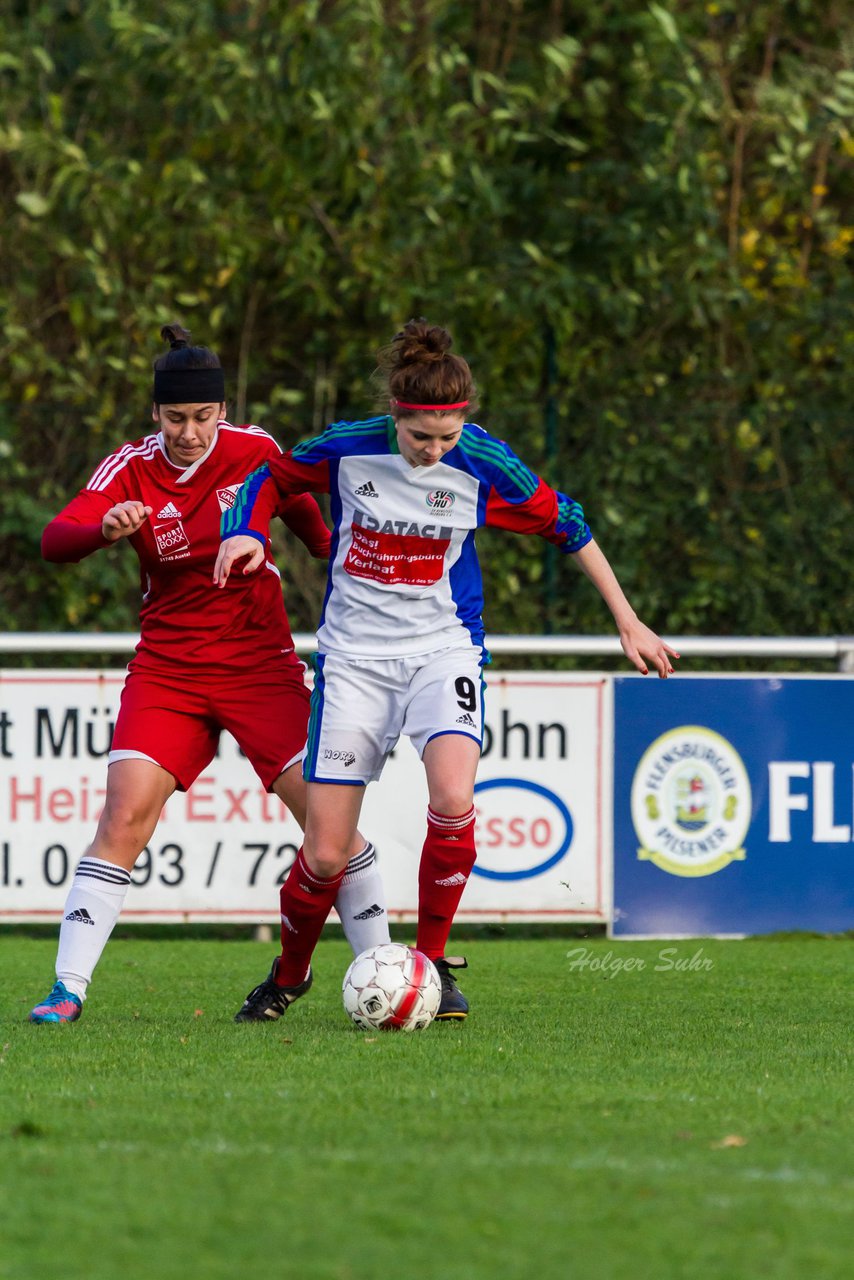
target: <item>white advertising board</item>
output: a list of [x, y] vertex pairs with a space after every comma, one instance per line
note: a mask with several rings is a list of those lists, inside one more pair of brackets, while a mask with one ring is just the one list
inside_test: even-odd
[[[478, 861], [456, 918], [471, 921], [606, 921], [609, 913], [612, 743], [612, 687], [609, 678], [597, 674], [487, 673], [486, 736], [476, 792]], [[118, 707], [124, 673], [117, 671], [0, 672], [0, 922], [58, 920], [76, 864], [90, 842], [103, 801], [111, 727]], [[266, 794], [232, 738], [224, 733], [218, 755], [189, 792], [171, 797], [150, 845], [137, 862], [122, 919], [132, 921], [278, 921], [278, 889], [300, 845], [300, 828], [276, 797]], [[360, 827], [377, 845], [391, 919], [413, 920], [417, 909], [417, 865], [424, 834], [427, 793], [422, 767], [408, 740], [401, 740], [380, 781], [368, 787]]]

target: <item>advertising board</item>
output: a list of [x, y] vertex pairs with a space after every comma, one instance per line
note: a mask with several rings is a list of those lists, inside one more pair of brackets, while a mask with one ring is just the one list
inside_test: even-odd
[[[457, 917], [462, 920], [606, 920], [609, 911], [607, 851], [610, 840], [610, 686], [606, 677], [488, 672], [484, 752], [476, 792], [479, 858]], [[0, 672], [0, 921], [58, 919], [76, 864], [91, 839], [103, 801], [111, 733], [123, 682], [121, 671]], [[232, 738], [223, 734], [218, 755], [189, 791], [171, 797], [151, 842], [136, 864], [123, 920], [278, 922], [278, 889], [300, 846], [300, 828], [275, 796], [266, 794]], [[401, 740], [379, 783], [368, 787], [360, 827], [376, 844], [392, 919], [412, 919], [417, 909], [417, 865], [426, 826], [427, 794], [423, 768], [407, 739]]]
[[854, 743], [854, 678], [843, 676], [724, 677], [710, 676], [651, 682], [629, 676], [615, 679], [613, 936], [678, 936], [758, 934], [790, 930], [840, 932], [854, 928], [854, 829], [852, 810]]

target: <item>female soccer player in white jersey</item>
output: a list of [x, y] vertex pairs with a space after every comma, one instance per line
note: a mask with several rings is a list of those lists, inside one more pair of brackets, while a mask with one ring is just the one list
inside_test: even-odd
[[380, 356], [391, 414], [366, 421], [339, 423], [260, 467], [246, 482], [222, 523], [224, 541], [215, 570], [214, 583], [226, 587], [234, 564], [245, 557], [244, 576], [262, 564], [269, 520], [285, 494], [329, 491], [334, 524], [327, 593], [319, 629], [314, 691], [304, 771], [309, 788], [304, 845], [282, 890], [282, 952], [268, 978], [246, 1000], [290, 1002], [309, 988], [311, 954], [344, 872], [367, 782], [377, 779], [401, 732], [410, 736], [425, 765], [429, 796], [426, 839], [420, 861], [417, 947], [437, 964], [444, 988], [438, 1017], [464, 1019], [469, 1007], [450, 970], [466, 963], [444, 956], [452, 920], [476, 858], [473, 795], [483, 731], [482, 666], [485, 660], [481, 576], [474, 545], [475, 530], [483, 524], [542, 536], [569, 554], [592, 581], [612, 611], [626, 656], [646, 675], [650, 663], [665, 679], [677, 654], [637, 618], [586, 524], [579, 503], [548, 487], [502, 442], [467, 420], [477, 394], [467, 362], [453, 353], [447, 330], [411, 320]]
[[[299, 764], [305, 744], [309, 705], [302, 662], [295, 655], [278, 574], [268, 541], [259, 550], [264, 570], [250, 578], [236, 577], [226, 593], [213, 592], [209, 583], [219, 544], [220, 520], [248, 471], [281, 455], [270, 435], [255, 426], [234, 427], [225, 420], [224, 374], [217, 356], [205, 347], [188, 346], [188, 332], [174, 324], [160, 330], [171, 349], [154, 363], [154, 433], [116, 450], [99, 465], [86, 486], [44, 530], [42, 548], [46, 560], [71, 562], [126, 538], [139, 558], [142, 584], [141, 637], [125, 683], [109, 757], [105, 805], [94, 840], [78, 865], [63, 914], [53, 990], [29, 1015], [34, 1022], [71, 1022], [79, 1016], [92, 973], [120, 913], [137, 857], [151, 838], [164, 804], [175, 789], [186, 790], [213, 759], [222, 729], [232, 732], [267, 790], [275, 792], [304, 826], [306, 789]], [[351, 832], [347, 871], [335, 904], [355, 953], [389, 938], [383, 893], [372, 846]], [[313, 498], [286, 498], [274, 510], [316, 557], [327, 559], [330, 533]], [[245, 1020], [276, 1016], [257, 1006]]]

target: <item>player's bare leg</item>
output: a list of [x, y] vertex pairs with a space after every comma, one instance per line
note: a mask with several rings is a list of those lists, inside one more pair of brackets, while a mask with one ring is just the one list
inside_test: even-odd
[[160, 766], [146, 759], [133, 758], [115, 761], [108, 767], [106, 800], [95, 836], [84, 857], [107, 859], [130, 872], [153, 834], [165, 804], [176, 788], [176, 779]]
[[[384, 886], [377, 865], [375, 847], [357, 829], [352, 838], [346, 871], [334, 904], [354, 956], [369, 948], [389, 941], [389, 935]], [[273, 785], [273, 791], [290, 810], [301, 828], [305, 831], [305, 815], [307, 800], [307, 786], [302, 775], [301, 765], [298, 761], [280, 774]]]
[[307, 783], [308, 807], [304, 847], [306, 864], [316, 876], [328, 877], [338, 873], [347, 864], [358, 829], [358, 823], [365, 792], [364, 784], [350, 785], [311, 782]]
[[451, 969], [467, 967], [463, 957], [446, 957], [445, 950], [455, 914], [476, 858], [474, 835], [475, 819], [473, 800], [475, 779], [481, 750], [477, 742], [463, 734], [447, 733], [431, 739], [423, 751], [429, 794], [427, 832], [419, 868], [419, 904], [417, 948], [435, 962], [442, 981], [443, 995], [437, 1019], [462, 1021], [468, 1014], [468, 1003], [457, 987]]
[[117, 760], [108, 768], [106, 800], [95, 837], [78, 864], [64, 907], [56, 963], [57, 982], [48, 997], [30, 1012], [31, 1022], [72, 1022], [79, 1016], [93, 972], [121, 912], [135, 862], [153, 834], [163, 807], [177, 785], [171, 774], [149, 760], [135, 759]]
[[272, 785], [272, 790], [290, 811], [302, 830], [305, 830], [307, 795], [306, 784], [302, 776], [300, 761], [295, 761], [276, 778]]
[[460, 812], [472, 806], [476, 776], [481, 754], [480, 746], [473, 738], [457, 733], [445, 733], [431, 739], [425, 747], [422, 759], [426, 770], [430, 808], [439, 813]]

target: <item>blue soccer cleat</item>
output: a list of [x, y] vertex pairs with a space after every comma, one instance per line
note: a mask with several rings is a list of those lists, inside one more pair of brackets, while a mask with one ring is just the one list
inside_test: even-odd
[[456, 980], [450, 969], [468, 968], [467, 961], [462, 957], [443, 957], [433, 961], [440, 978], [442, 990], [441, 1001], [435, 1019], [441, 1021], [462, 1021], [469, 1015], [469, 1003], [458, 987]]
[[80, 1017], [82, 1010], [82, 1001], [78, 996], [68, 991], [63, 982], [57, 981], [49, 994], [44, 1001], [34, 1007], [29, 1015], [29, 1021], [37, 1023], [55, 1023], [74, 1022]]

